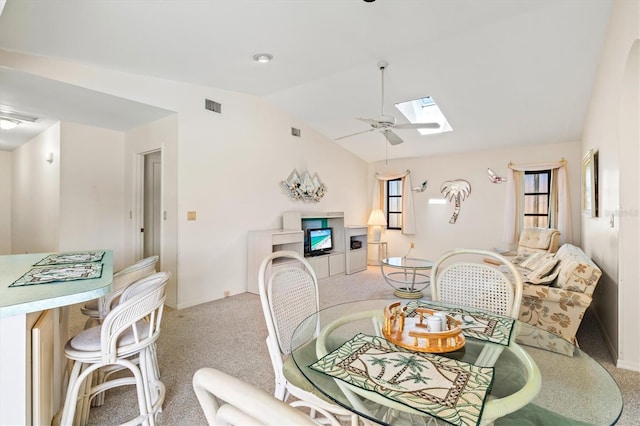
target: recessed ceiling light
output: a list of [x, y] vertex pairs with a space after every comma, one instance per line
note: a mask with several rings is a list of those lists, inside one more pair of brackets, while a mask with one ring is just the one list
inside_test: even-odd
[[268, 53], [260, 53], [253, 56], [254, 61], [261, 63], [267, 63], [271, 61], [273, 59], [273, 55], [272, 55]]

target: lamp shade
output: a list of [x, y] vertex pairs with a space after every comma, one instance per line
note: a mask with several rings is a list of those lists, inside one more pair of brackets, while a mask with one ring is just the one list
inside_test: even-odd
[[371, 212], [368, 222], [368, 225], [376, 226], [384, 226], [387, 224], [386, 219], [383, 212], [379, 209], [376, 209]]
[[382, 210], [378, 209], [374, 209], [371, 213], [368, 221], [368, 225], [373, 227], [373, 242], [379, 242], [381, 238], [382, 226], [385, 226], [387, 224], [386, 219]]

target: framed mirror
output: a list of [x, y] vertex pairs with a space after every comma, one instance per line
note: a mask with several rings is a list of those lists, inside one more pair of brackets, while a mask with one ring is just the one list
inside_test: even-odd
[[590, 217], [598, 217], [598, 211], [598, 152], [592, 149], [587, 152], [583, 159], [582, 166], [582, 211], [585, 216]]

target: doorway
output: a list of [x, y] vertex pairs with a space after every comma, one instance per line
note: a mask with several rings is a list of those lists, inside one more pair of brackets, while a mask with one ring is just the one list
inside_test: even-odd
[[[143, 165], [142, 180], [141, 184], [143, 205], [141, 214], [142, 222], [140, 229], [141, 234], [141, 252], [139, 257], [146, 258], [155, 255], [161, 256], [161, 235], [162, 215], [161, 211], [162, 205], [161, 201], [162, 187], [162, 155], [160, 150], [151, 152], [142, 155], [143, 159]], [[158, 264], [158, 270], [162, 267]]]

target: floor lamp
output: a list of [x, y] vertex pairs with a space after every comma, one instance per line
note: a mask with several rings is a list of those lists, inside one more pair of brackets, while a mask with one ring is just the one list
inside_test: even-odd
[[376, 209], [371, 212], [367, 225], [373, 226], [373, 234], [372, 234], [374, 242], [380, 242], [382, 230], [382, 226], [386, 226], [387, 224], [384, 214], [381, 209]]

